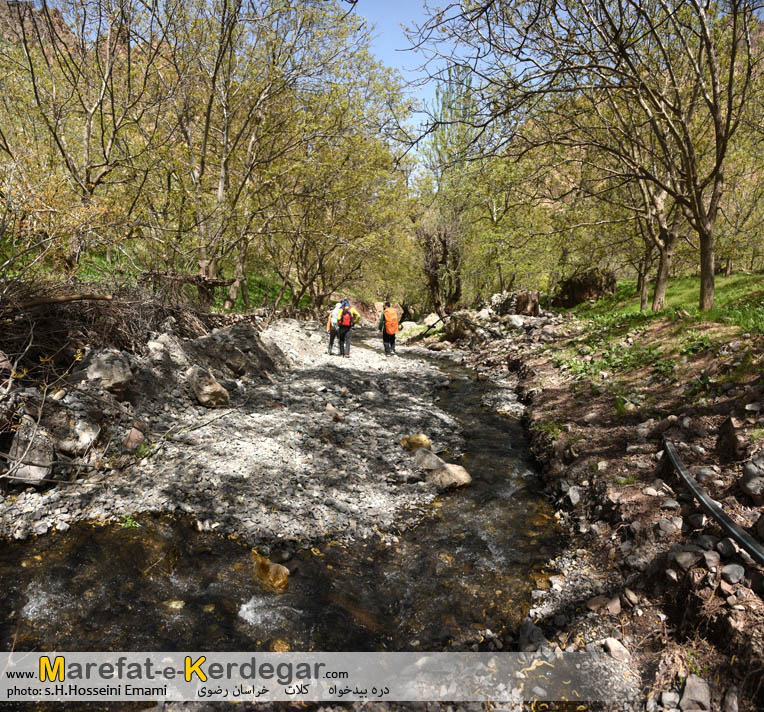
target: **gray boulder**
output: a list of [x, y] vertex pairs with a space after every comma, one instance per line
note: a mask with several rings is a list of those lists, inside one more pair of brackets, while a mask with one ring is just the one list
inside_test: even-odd
[[14, 436], [9, 453], [10, 463], [12, 473], [7, 479], [22, 481], [35, 485], [41, 484], [51, 475], [54, 458], [54, 447], [53, 440], [47, 430], [28, 416], [24, 416]]
[[423, 447], [420, 447], [414, 451], [414, 457], [416, 465], [426, 470], [432, 471], [444, 469], [446, 465], [445, 461], [444, 461], [428, 449]]
[[739, 482], [741, 488], [754, 502], [758, 506], [764, 505], [764, 457], [760, 457], [745, 463], [743, 469], [743, 476]]
[[426, 448], [418, 448], [414, 453], [415, 464], [427, 472], [427, 480], [441, 489], [460, 487], [471, 484], [471, 477], [465, 468], [459, 465], [447, 463]]
[[122, 395], [131, 382], [133, 377], [129, 362], [125, 356], [116, 350], [110, 350], [101, 353], [96, 356], [87, 368], [87, 376], [88, 380], [97, 382], [106, 390], [116, 395]]
[[682, 712], [690, 712], [711, 711], [711, 695], [708, 683], [697, 675], [691, 674], [687, 679], [682, 697], [679, 704]]
[[503, 318], [503, 321], [506, 325], [514, 329], [520, 329], [524, 328], [525, 324], [525, 319], [521, 316], [514, 314], [510, 314]]
[[755, 530], [758, 537], [760, 541], [764, 542], [764, 512], [759, 517], [755, 525]]
[[196, 398], [201, 405], [211, 408], [226, 407], [230, 404], [230, 397], [228, 391], [208, 372], [197, 366], [194, 366], [187, 372], [186, 377]]

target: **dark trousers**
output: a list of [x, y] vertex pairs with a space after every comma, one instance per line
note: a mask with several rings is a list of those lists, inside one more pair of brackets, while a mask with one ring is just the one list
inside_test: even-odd
[[328, 353], [331, 354], [334, 343], [335, 340], [337, 336], [337, 332], [334, 328], [329, 331], [329, 340]]
[[391, 353], [395, 353], [395, 342], [396, 334], [388, 334], [383, 328], [383, 339], [384, 349], [386, 354]]
[[339, 346], [341, 355], [349, 355], [351, 338], [352, 327], [348, 326], [339, 326]]

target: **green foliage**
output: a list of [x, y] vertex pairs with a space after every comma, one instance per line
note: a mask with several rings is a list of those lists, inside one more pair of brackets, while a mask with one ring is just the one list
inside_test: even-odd
[[639, 298], [635, 291], [633, 282], [620, 282], [615, 293], [592, 304], [582, 304], [570, 311], [578, 316], [592, 320], [595, 327], [610, 330], [629, 329], [649, 323], [681, 309], [690, 314], [689, 323], [712, 322], [735, 325], [747, 332], [764, 334], [764, 274], [735, 274], [728, 276], [716, 276], [715, 309], [699, 314], [696, 302], [699, 286], [699, 277], [683, 277], [672, 280], [669, 284], [666, 297], [666, 308], [661, 312], [640, 312]]
[[709, 376], [703, 374], [691, 379], [687, 384], [684, 391], [685, 397], [694, 398], [707, 394], [713, 385]]
[[124, 514], [121, 519], [120, 526], [122, 528], [138, 528], [141, 526], [139, 522], [137, 522], [131, 514]]
[[756, 442], [764, 440], [764, 428], [756, 428], [751, 431], [749, 436], [752, 442]]
[[652, 372], [655, 377], [662, 380], [669, 380], [673, 379], [675, 375], [676, 361], [670, 358], [658, 360], [653, 366]]
[[552, 440], [556, 440], [563, 434], [563, 427], [561, 423], [550, 418], [549, 420], [538, 422], [534, 424], [534, 428], [538, 431], [547, 435]]
[[690, 355], [703, 352], [711, 348], [713, 343], [711, 339], [708, 335], [689, 330], [686, 334], [679, 348], [679, 353], [683, 355]]
[[653, 345], [646, 347], [636, 344], [629, 346], [624, 346], [620, 344], [608, 344], [600, 351], [598, 356], [588, 361], [583, 360], [576, 356], [562, 356], [555, 359], [556, 366], [564, 368], [576, 378], [594, 378], [601, 372], [628, 372], [656, 362], [660, 359], [661, 352], [660, 347]]
[[152, 451], [152, 446], [150, 442], [145, 441], [136, 446], [133, 452], [134, 457], [138, 460], [142, 459], [150, 455]]
[[620, 417], [627, 413], [627, 405], [629, 402], [624, 396], [620, 395], [616, 395], [614, 401], [614, 405], [617, 415]]

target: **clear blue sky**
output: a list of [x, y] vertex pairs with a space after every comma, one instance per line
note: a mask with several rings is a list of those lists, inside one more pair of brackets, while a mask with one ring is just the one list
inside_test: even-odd
[[[372, 48], [376, 56], [387, 65], [398, 68], [406, 80], [412, 82], [423, 78], [424, 74], [418, 67], [423, 63], [423, 56], [409, 49], [411, 45], [404, 32], [401, 25], [414, 29], [414, 25], [420, 25], [425, 21], [424, 0], [358, 0], [353, 12], [367, 19], [374, 26]], [[411, 89], [413, 95], [430, 104], [434, 96], [434, 87], [432, 83], [424, 87], [415, 87]]]

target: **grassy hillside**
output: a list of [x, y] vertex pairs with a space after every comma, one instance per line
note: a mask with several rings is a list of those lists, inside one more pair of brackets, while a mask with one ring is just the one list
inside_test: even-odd
[[634, 282], [620, 282], [615, 294], [592, 304], [583, 304], [572, 310], [575, 315], [584, 318], [590, 318], [605, 325], [611, 321], [632, 321], [634, 325], [658, 319], [675, 318], [678, 310], [683, 310], [689, 314], [684, 321], [692, 323], [712, 322], [737, 325], [743, 332], [764, 333], [764, 274], [737, 274], [729, 277], [717, 276], [716, 281], [715, 308], [711, 311], [700, 314], [698, 310], [699, 277], [676, 278], [670, 282], [666, 298], [666, 309], [659, 313], [640, 312], [639, 296]]
[[759, 374], [764, 363], [764, 275], [736, 275], [717, 279], [716, 308], [711, 312], [698, 313], [697, 304], [698, 278], [677, 279], [671, 284], [667, 297], [668, 308], [659, 313], [639, 312], [639, 300], [633, 283], [620, 284], [615, 294], [598, 302], [578, 306], [570, 312], [585, 321], [587, 327], [579, 336], [563, 346], [550, 346], [555, 364], [575, 380], [592, 385], [592, 394], [607, 390], [615, 397], [614, 407], [619, 411], [655, 403], [672, 391], [675, 401], [691, 402], [715, 396], [748, 383]]

